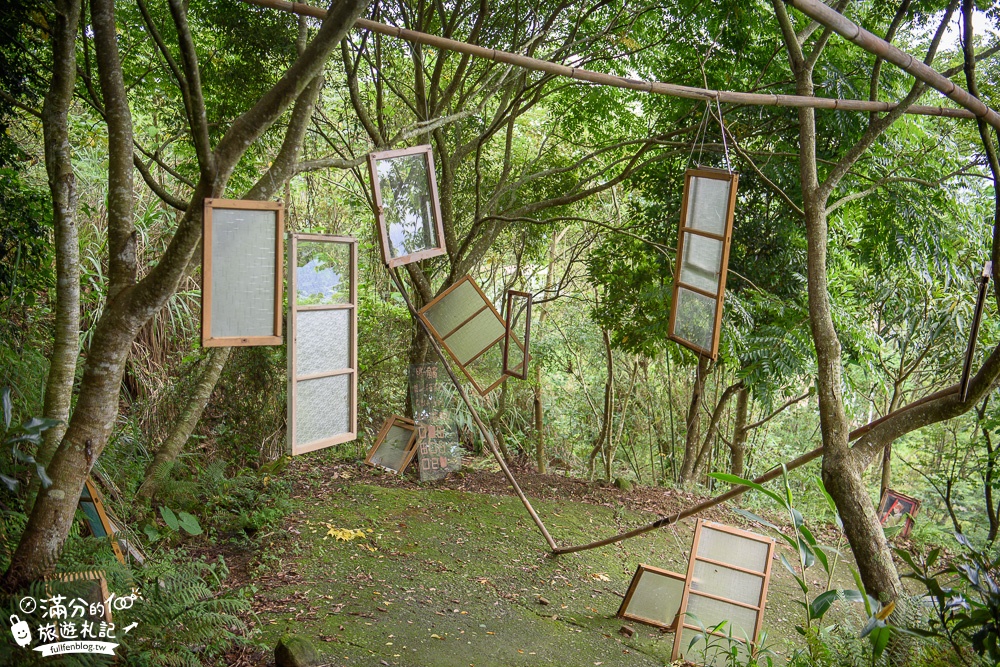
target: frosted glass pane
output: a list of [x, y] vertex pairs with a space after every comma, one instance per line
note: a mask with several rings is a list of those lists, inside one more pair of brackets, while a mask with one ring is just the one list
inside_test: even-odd
[[408, 445], [414, 433], [414, 429], [404, 427], [394, 424], [390, 429], [370, 459], [371, 464], [384, 467], [400, 473], [403, 462], [409, 455]]
[[759, 605], [763, 583], [763, 577], [696, 560], [692, 580], [692, 589], [705, 592], [748, 604]]
[[424, 153], [377, 160], [376, 164], [390, 257], [395, 258], [440, 246], [431, 201], [427, 158]]
[[729, 180], [723, 180], [699, 177], [690, 178], [687, 206], [687, 218], [684, 226], [719, 235], [724, 235], [728, 210], [729, 189], [731, 184]]
[[[706, 642], [704, 638], [698, 637], [691, 646], [692, 640], [699, 636], [699, 631], [685, 628], [681, 636], [681, 649], [680, 654], [686, 661], [707, 667], [729, 667], [729, 662], [725, 652], [731, 647], [728, 639], [708, 635], [708, 640], [710, 645], [706, 650]], [[734, 639], [732, 643], [737, 649], [739, 658], [737, 664], [747, 664], [749, 660], [749, 655], [745, 645]], [[733, 636], [743, 639], [740, 635]]]
[[417, 453], [420, 481], [431, 481], [443, 478], [449, 473], [461, 469], [462, 451], [456, 426], [456, 412], [459, 408], [458, 398], [446, 373], [435, 363], [410, 365], [409, 370], [410, 393], [414, 416], [418, 429]]
[[678, 289], [674, 329], [675, 335], [698, 346], [707, 351], [711, 351], [715, 324], [715, 317], [716, 301], [703, 295], [681, 288]]
[[505, 325], [491, 308], [486, 308], [444, 340], [460, 364], [464, 365], [498, 339], [504, 335]]
[[327, 439], [350, 431], [350, 375], [346, 374], [303, 381], [296, 383], [296, 445], [301, 446], [314, 442]]
[[496, 343], [474, 361], [466, 367], [467, 374], [472, 378], [481, 390], [485, 390], [504, 377], [502, 370], [502, 340]]
[[723, 245], [721, 241], [685, 232], [683, 242], [683, 257], [680, 278], [681, 282], [718, 295], [719, 282], [722, 261]]
[[726, 620], [726, 624], [718, 631], [727, 634], [731, 632], [734, 637], [744, 638], [744, 633], [752, 639], [756, 625], [757, 611], [726, 602], [704, 597], [693, 593], [688, 596], [687, 614], [685, 624], [698, 625], [698, 620], [709, 631], [720, 623]]
[[746, 569], [763, 573], [766, 569], [769, 546], [766, 542], [754, 540], [703, 526], [699, 539], [697, 556], [725, 563]]
[[211, 337], [234, 337], [273, 336], [275, 332], [276, 211], [259, 211], [236, 209], [214, 208], [212, 212], [211, 273]]
[[334, 242], [298, 241], [297, 246], [296, 291], [296, 306], [317, 305], [345, 304], [350, 302], [351, 290], [350, 263], [350, 244]]
[[485, 301], [470, 281], [464, 281], [456, 286], [423, 314], [442, 337], [447, 336], [451, 333], [463, 322], [487, 305]]
[[642, 570], [638, 573], [639, 579], [625, 612], [630, 616], [637, 617], [666, 626], [672, 625], [679, 609], [684, 586], [684, 580], [671, 578], [655, 572]]
[[295, 313], [295, 335], [296, 377], [350, 368], [350, 348], [352, 341], [350, 322], [351, 311], [346, 309], [299, 311]]

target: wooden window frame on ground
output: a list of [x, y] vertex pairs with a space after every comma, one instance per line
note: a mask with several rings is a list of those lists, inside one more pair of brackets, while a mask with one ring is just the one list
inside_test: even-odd
[[[629, 588], [616, 615], [619, 617], [659, 628], [664, 631], [673, 631], [676, 626], [678, 614], [675, 614], [673, 621], [669, 624], [664, 624], [654, 619], [649, 619], [635, 614], [629, 613], [628, 608], [641, 581], [641, 574], [648, 572], [681, 582], [682, 586], [686, 583], [686, 576], [678, 573], [640, 563], [632, 579]], [[677, 608], [679, 614], [680, 606]]]
[[[698, 354], [717, 359], [729, 256], [731, 243], [738, 182], [739, 175], [722, 170], [700, 168], [687, 170], [684, 176], [684, 189], [681, 209], [675, 270], [672, 291], [672, 306], [669, 322], [668, 337]], [[687, 226], [688, 209], [693, 203], [691, 199], [691, 186], [694, 179], [708, 179], [729, 181], [729, 196], [723, 235], [717, 234]], [[684, 265], [684, 250], [685, 234], [700, 236], [721, 242], [722, 246], [718, 276], [717, 292], [713, 294], [704, 289], [681, 282], [682, 269]], [[715, 301], [715, 312], [711, 343], [707, 349], [678, 335], [675, 331], [678, 299], [680, 288]]]
[[[206, 198], [204, 202], [203, 231], [202, 308], [202, 346], [207, 347], [269, 346], [282, 344], [282, 311], [284, 219], [284, 207], [281, 202], [219, 199]], [[215, 209], [234, 209], [252, 211], [273, 211], [275, 215], [274, 316], [273, 334], [268, 336], [231, 336], [217, 337], [212, 334], [213, 268], [212, 254], [213, 240], [213, 213]]]
[[[379, 467], [402, 475], [417, 453], [417, 442], [418, 430], [414, 421], [394, 414], [385, 421], [365, 459], [365, 464], [375, 467]], [[384, 441], [393, 426], [411, 431], [411, 435], [407, 442], [405, 456], [399, 470], [395, 470], [389, 467], [372, 463], [373, 458]]]

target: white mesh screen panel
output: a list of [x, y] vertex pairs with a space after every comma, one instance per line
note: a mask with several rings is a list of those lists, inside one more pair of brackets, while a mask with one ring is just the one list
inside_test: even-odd
[[684, 587], [684, 580], [669, 577], [659, 573], [647, 570], [642, 570], [638, 573], [639, 579], [625, 612], [628, 615], [655, 622], [665, 626], [672, 625], [679, 609]]
[[698, 626], [698, 620], [706, 629], [710, 630], [722, 622], [727, 621], [720, 632], [727, 634], [731, 631], [733, 636], [742, 638], [745, 632], [748, 637], [753, 637], [756, 625], [757, 615], [756, 611], [727, 602], [704, 597], [691, 592], [688, 598], [687, 613], [685, 624]]
[[444, 340], [460, 364], [465, 365], [494, 341], [503, 336], [505, 329], [504, 323], [500, 321], [492, 309], [487, 308], [463, 325], [450, 336]]
[[764, 573], [766, 569], [769, 547], [768, 543], [743, 537], [703, 526], [699, 539], [697, 556], [725, 563], [746, 569]]
[[759, 604], [763, 585], [763, 577], [696, 560], [692, 580], [692, 589], [709, 593], [755, 606]]
[[390, 256], [394, 258], [412, 254], [439, 246], [436, 223], [433, 213], [429, 182], [428, 164], [426, 155], [422, 153], [376, 160], [376, 164]]
[[716, 300], [680, 287], [677, 292], [677, 302], [674, 306], [676, 310], [674, 328], [674, 334], [706, 350], [711, 350], [715, 323]]
[[299, 241], [297, 245], [296, 272], [296, 293], [295, 297], [297, 306], [346, 304], [350, 302], [351, 295], [350, 244], [329, 242]]
[[297, 382], [296, 390], [296, 444], [301, 445], [330, 438], [350, 431], [350, 376], [346, 374], [325, 377]]
[[685, 226], [721, 236], [724, 235], [728, 214], [730, 181], [700, 177], [692, 177], [690, 181], [687, 204], [687, 217], [685, 221]]
[[352, 340], [350, 323], [351, 311], [346, 309], [329, 310], [299, 311], [295, 313], [295, 333], [296, 375], [302, 376], [350, 368], [350, 347]]
[[503, 378], [502, 365], [503, 341], [501, 340], [493, 345], [479, 357], [466, 367], [467, 372], [482, 391], [486, 389]]
[[270, 336], [275, 335], [275, 291], [277, 212], [272, 210], [262, 211], [237, 209], [213, 208], [212, 213], [211, 240], [211, 334], [212, 338]]
[[370, 460], [373, 465], [380, 466], [399, 472], [403, 462], [409, 456], [407, 446], [413, 435], [413, 430], [394, 424], [390, 429]]
[[470, 281], [463, 281], [444, 296], [436, 303], [425, 311], [424, 315], [438, 333], [442, 336], [447, 336], [451, 333], [463, 322], [487, 305]]
[[690, 233], [684, 233], [684, 241], [683, 259], [680, 277], [680, 282], [718, 295], [723, 251], [723, 245], [721, 241]]

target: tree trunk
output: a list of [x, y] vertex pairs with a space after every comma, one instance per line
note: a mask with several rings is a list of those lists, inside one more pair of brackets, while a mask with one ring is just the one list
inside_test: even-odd
[[151, 500], [155, 497], [163, 482], [169, 475], [177, 458], [192, 435], [215, 388], [232, 350], [231, 347], [212, 348], [202, 363], [203, 367], [199, 369], [200, 375], [181, 413], [175, 422], [173, 428], [156, 452], [146, 469], [144, 480], [138, 491], [138, 498]]
[[748, 404], [749, 390], [745, 387], [741, 387], [737, 396], [736, 411], [734, 430], [730, 448], [730, 470], [733, 475], [743, 478], [747, 436]]
[[[742, 383], [739, 382], [726, 388], [719, 400], [712, 413], [708, 429], [705, 438], [693, 467], [692, 478], [697, 479], [700, 475], [706, 460], [709, 456], [715, 442], [715, 437], [718, 430], [722, 415], [726, 408], [732, 396], [738, 393], [742, 388]], [[712, 466], [709, 464], [708, 469]]]
[[701, 441], [700, 412], [709, 361], [707, 357], [699, 356], [691, 398], [686, 420], [686, 434], [684, 455], [679, 476], [680, 485], [689, 485], [693, 478], [694, 465], [700, 450]]
[[[606, 355], [606, 367], [607, 371], [604, 398], [602, 422], [600, 432], [595, 440], [588, 458], [588, 468], [589, 478], [593, 478], [595, 470], [595, 461], [598, 453], [605, 453], [605, 459], [610, 451], [610, 442], [612, 435], [612, 426], [614, 399], [614, 366], [609, 331], [602, 329], [603, 338]], [[610, 466], [605, 462], [606, 481], [610, 481]]]
[[[544, 430], [543, 390], [542, 383], [543, 378], [541, 364], [536, 362], [533, 392], [534, 423], [536, 438], [536, 447], [535, 456], [537, 469], [540, 474], [545, 474], [547, 464], [545, 451]], [[545, 284], [545, 295], [551, 294], [555, 285], [554, 276], [555, 262], [558, 242], [562, 235], [553, 233], [549, 245], [549, 258]], [[548, 316], [548, 307], [542, 304], [536, 326], [534, 327], [536, 344], [543, 325]]]

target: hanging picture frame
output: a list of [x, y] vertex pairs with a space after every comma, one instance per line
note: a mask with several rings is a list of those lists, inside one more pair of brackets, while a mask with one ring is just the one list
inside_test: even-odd
[[992, 261], [988, 261], [984, 264], [981, 275], [977, 279], [977, 299], [970, 331], [970, 335], [965, 355], [960, 383], [960, 399], [963, 403], [966, 400], [971, 379], [971, 370], [977, 344], [978, 335], [985, 306], [988, 284], [992, 274]]
[[688, 170], [685, 174], [678, 239], [677, 254], [672, 293], [672, 305], [668, 333], [669, 338], [699, 354], [713, 359], [717, 358], [738, 181], [738, 174], [722, 170], [700, 168]]
[[366, 456], [365, 463], [374, 467], [380, 467], [401, 475], [417, 453], [417, 428], [413, 420], [394, 415], [389, 417], [384, 423], [377, 436], [375, 442]]
[[[507, 334], [506, 323], [486, 295], [471, 277], [467, 274], [418, 311], [418, 315], [431, 333], [482, 396], [487, 395], [507, 379], [503, 371], [503, 351], [504, 339]], [[513, 335], [514, 344], [523, 351], [523, 344]]]
[[354, 237], [311, 234], [294, 234], [290, 236], [288, 281], [289, 297], [288, 320], [288, 384], [287, 449], [294, 456], [354, 440], [357, 436], [357, 383], [358, 379], [357, 334], [357, 241]]
[[369, 153], [368, 160], [380, 245], [385, 265], [394, 267], [446, 254], [445, 238], [437, 189], [432, 146], [423, 145], [416, 147]]
[[919, 500], [888, 488], [880, 501], [878, 516], [883, 529], [888, 529], [900, 527], [899, 536], [904, 539], [908, 537], [914, 524], [914, 518], [917, 514], [921, 504]]
[[205, 199], [203, 227], [202, 324], [202, 343], [204, 347], [282, 345], [282, 276], [284, 208], [281, 202], [216, 199]]
[[[506, 294], [505, 309], [505, 332], [503, 348], [503, 374], [522, 380], [527, 380], [528, 367], [530, 362], [530, 341], [531, 313], [533, 298], [531, 293], [512, 290], [508, 290]], [[523, 344], [517, 342], [515, 332], [522, 332], [521, 338]]]

